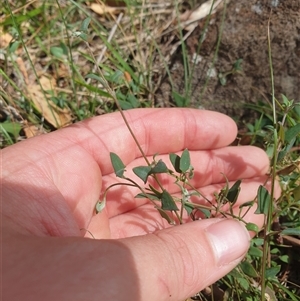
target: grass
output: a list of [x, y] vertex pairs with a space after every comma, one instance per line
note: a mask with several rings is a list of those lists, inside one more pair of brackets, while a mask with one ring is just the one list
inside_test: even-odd
[[[183, 58], [185, 94], [181, 95], [175, 88], [172, 90], [173, 102], [168, 104], [174, 106], [190, 106], [189, 98], [192, 87], [192, 77], [195, 67], [189, 60], [185, 40], [187, 36], [180, 28], [179, 16], [186, 9], [195, 5], [192, 1], [188, 2], [172, 1], [159, 4], [149, 1], [125, 1], [120, 3], [124, 5], [105, 14], [97, 14], [82, 1], [69, 1], [67, 5], [59, 1], [12, 1], [6, 0], [1, 8], [0, 27], [2, 34], [0, 56], [0, 74], [3, 83], [0, 88], [1, 136], [1, 146], [4, 147], [38, 134], [52, 131], [68, 124], [94, 116], [108, 113], [118, 110], [117, 100], [122, 109], [163, 106], [156, 99], [156, 92], [166, 76], [173, 87], [173, 80], [170, 70], [172, 56], [180, 47]], [[253, 240], [247, 257], [237, 268], [211, 287], [195, 296], [200, 300], [264, 300], [264, 292], [270, 296], [270, 300], [300, 300], [300, 259], [299, 255], [300, 209], [299, 141], [300, 107], [284, 96], [275, 96], [273, 82], [272, 104], [258, 101], [253, 109], [260, 113], [260, 117], [245, 125], [241, 132], [239, 143], [256, 145], [266, 150], [271, 160], [272, 167], [270, 173], [271, 178], [280, 180], [282, 191], [280, 198], [273, 201], [273, 190], [269, 193], [261, 189], [257, 200], [264, 205], [262, 211], [265, 215], [265, 228]], [[208, 27], [210, 16], [209, 14], [199, 41], [203, 39], [204, 33]], [[270, 55], [269, 66], [272, 66], [271, 44], [267, 47]], [[217, 58], [219, 43], [218, 41], [213, 61]], [[201, 53], [201, 41], [197, 50]], [[226, 10], [226, 4], [223, 10], [224, 19]], [[271, 80], [274, 71], [270, 69]], [[215, 293], [213, 299], [210, 290]]]

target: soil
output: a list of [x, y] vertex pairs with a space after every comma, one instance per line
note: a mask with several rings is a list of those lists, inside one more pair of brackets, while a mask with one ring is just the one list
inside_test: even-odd
[[[198, 26], [186, 42], [191, 66], [194, 61], [194, 70], [191, 76], [192, 80], [190, 100], [190, 106], [220, 111], [227, 114], [241, 121], [248, 121], [250, 114], [253, 118], [253, 108], [260, 100], [267, 104], [271, 99], [271, 85], [268, 52], [268, 22], [270, 18], [270, 35], [275, 88], [275, 97], [281, 100], [281, 93], [300, 103], [300, 0], [241, 0], [239, 1], [231, 1], [226, 8], [225, 20], [222, 20], [224, 8], [211, 17], [204, 40], [199, 49], [199, 41], [205, 25], [205, 20], [201, 20]], [[171, 75], [173, 82], [173, 89], [182, 95], [186, 95], [185, 86], [183, 78], [184, 70], [180, 47], [173, 58], [171, 69]], [[172, 87], [167, 76], [159, 88], [156, 99], [165, 106], [170, 106], [174, 101], [172, 97]], [[241, 71], [232, 73], [233, 65], [241, 62]], [[225, 84], [221, 85], [220, 76], [228, 73]], [[216, 53], [218, 39], [222, 31], [222, 35], [218, 51]]]

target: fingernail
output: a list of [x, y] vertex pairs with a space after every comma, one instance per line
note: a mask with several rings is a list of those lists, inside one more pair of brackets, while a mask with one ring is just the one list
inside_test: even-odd
[[240, 222], [236, 220], [230, 219], [224, 219], [219, 222], [213, 224], [209, 226], [206, 230], [207, 236], [211, 243], [212, 249], [215, 255], [217, 264], [219, 266], [228, 264], [238, 259], [246, 253], [249, 247], [250, 236], [244, 225]]

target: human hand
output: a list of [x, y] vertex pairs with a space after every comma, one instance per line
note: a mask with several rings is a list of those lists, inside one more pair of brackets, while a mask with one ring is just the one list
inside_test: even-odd
[[[2, 198], [3, 268], [4, 300], [101, 300], [116, 298], [120, 300], [181, 300], [197, 292], [229, 272], [244, 256], [249, 246], [249, 235], [238, 221], [217, 218], [199, 221], [170, 228], [148, 201], [133, 199], [136, 192], [125, 187], [109, 192], [105, 210], [98, 215], [94, 215], [94, 207], [101, 193], [112, 183], [116, 181], [109, 158], [109, 152], [116, 152], [126, 165], [129, 176], [132, 167], [142, 164], [143, 160], [119, 113], [113, 113], [81, 122], [56, 132], [30, 139], [2, 150]], [[243, 178], [242, 189], [236, 207], [243, 203], [254, 199], [258, 186], [264, 183], [269, 164], [267, 156], [262, 150], [252, 147], [226, 147], [236, 137], [236, 127], [233, 121], [224, 115], [214, 112], [185, 109], [141, 109], [124, 112], [147, 157], [159, 152], [161, 158], [166, 158], [170, 152], [179, 152], [186, 148], [190, 150], [192, 164], [196, 171], [193, 184], [208, 196], [224, 187], [224, 173], [231, 182]], [[245, 219], [262, 226], [262, 216], [254, 214], [254, 207]], [[163, 178], [164, 184], [174, 195], [177, 188]], [[87, 239], [82, 236], [91, 237], [90, 232], [97, 239]], [[240, 241], [233, 246], [232, 241]]]

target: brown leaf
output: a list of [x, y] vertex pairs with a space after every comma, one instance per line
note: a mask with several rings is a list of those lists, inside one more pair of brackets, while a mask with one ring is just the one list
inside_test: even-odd
[[9, 45], [13, 38], [9, 33], [4, 33], [0, 27], [0, 48], [5, 48]]
[[108, 6], [103, 3], [93, 3], [90, 5], [90, 9], [94, 11], [96, 13], [100, 15], [111, 14], [116, 14], [118, 13], [120, 9], [116, 7], [114, 7]]
[[[55, 105], [52, 101], [45, 97], [45, 96], [41, 89], [40, 85], [36, 84], [27, 85], [27, 89], [29, 96], [36, 108], [45, 119], [49, 123], [56, 128], [59, 128], [70, 124], [72, 119], [70, 111], [67, 109], [62, 109]], [[40, 80], [41, 85], [46, 93], [49, 90], [53, 91], [55, 87], [55, 82], [53, 78], [50, 79], [44, 76], [42, 76]]]
[[23, 129], [23, 130], [25, 134], [26, 138], [29, 138], [37, 136], [43, 134], [43, 133], [38, 127], [34, 125], [29, 125], [31, 126], [25, 126]]

